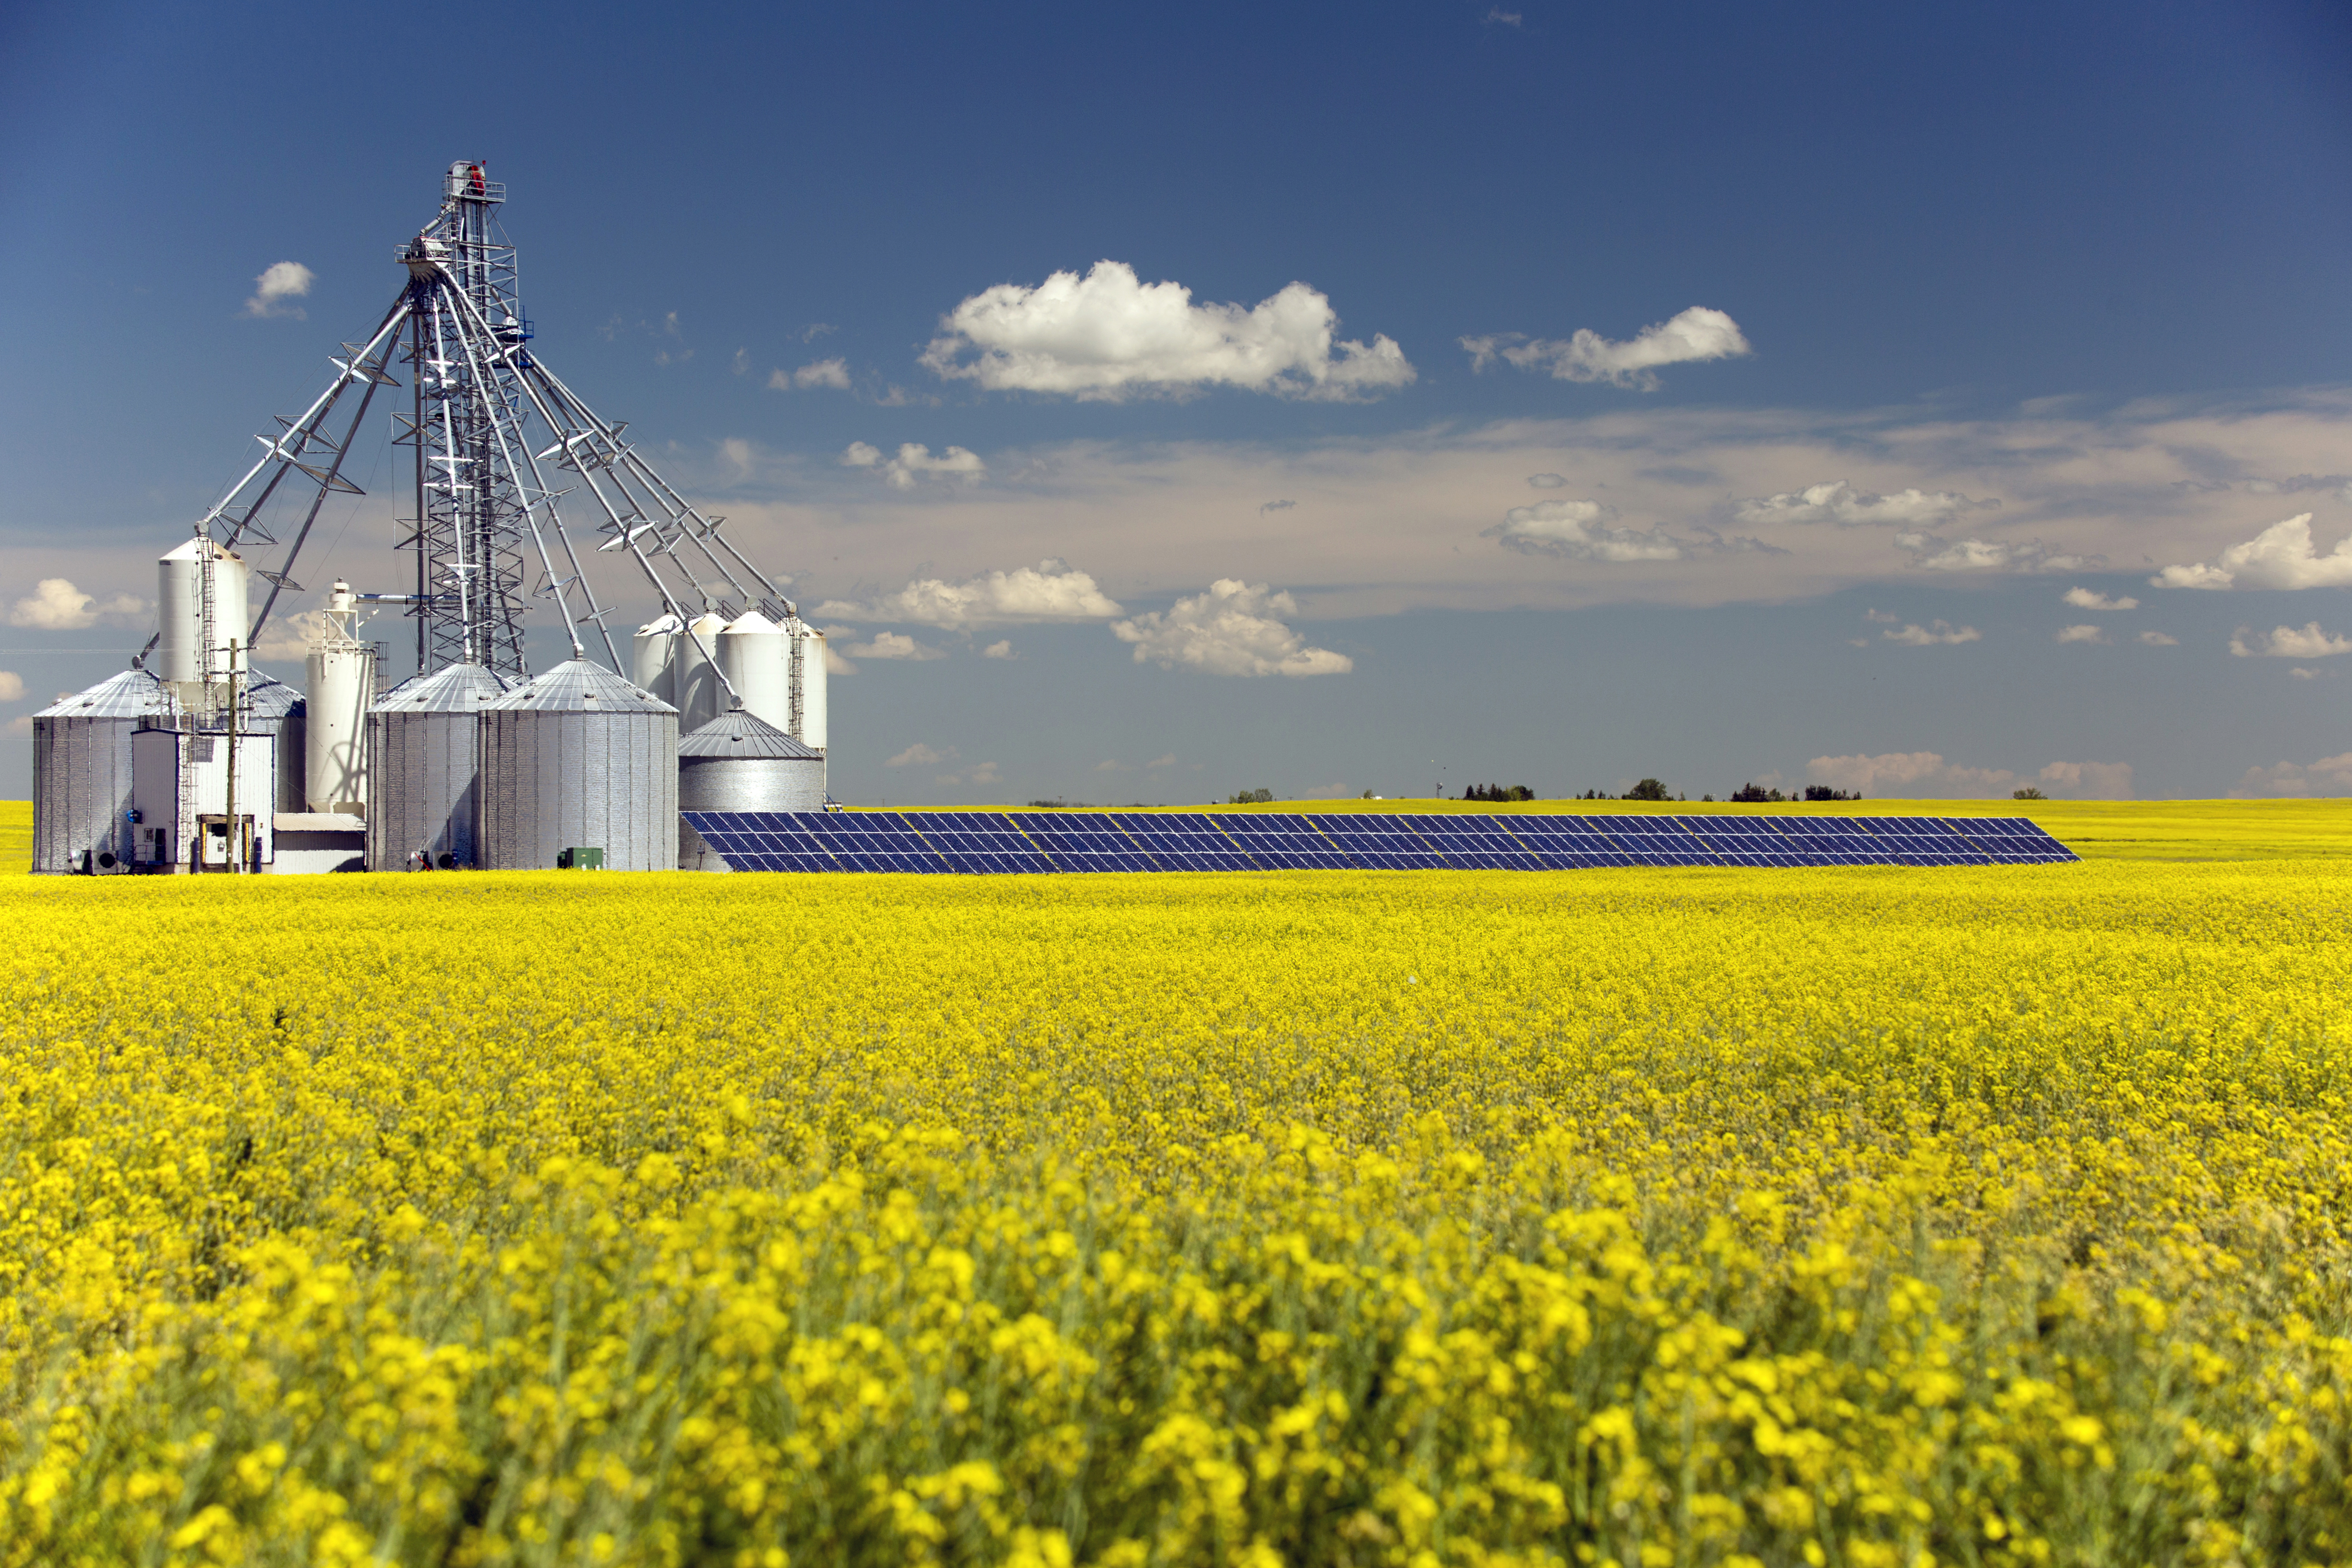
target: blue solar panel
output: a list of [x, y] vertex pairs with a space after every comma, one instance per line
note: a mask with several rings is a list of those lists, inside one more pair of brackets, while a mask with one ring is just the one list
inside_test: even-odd
[[681, 817], [731, 869], [739, 871], [832, 871], [840, 869], [823, 845], [798, 819], [804, 814], [687, 812]]
[[1261, 868], [1292, 869], [1357, 869], [1356, 863], [1317, 831], [1311, 820], [1300, 814], [1259, 815], [1219, 814], [1209, 817]]
[[732, 870], [1035, 874], [1061, 871], [1241, 870], [1255, 868], [1559, 869], [1633, 865], [1819, 866], [1860, 864], [1926, 866], [2055, 863], [2077, 858], [2067, 847], [2026, 818], [1811, 817], [1797, 814], [1586, 817], [1549, 814], [885, 813], [685, 813], [680, 817]]
[[1074, 872], [1150, 871], [1158, 868], [1104, 813], [1010, 813], [1008, 821], [1043, 849], [1059, 869]]
[[1243, 851], [1205, 814], [1145, 813], [1105, 813], [1161, 870], [1244, 870], [1259, 868], [1255, 861]]
[[[1517, 849], [1549, 869], [1580, 869], [1632, 863], [1614, 846], [1584, 831], [1581, 818], [1529, 814], [1515, 815], [1507, 820], [1499, 817], [1451, 817], [1443, 819], [1452, 830], [1467, 836], [1478, 831], [1468, 825], [1477, 822], [1509, 839]], [[1500, 851], [1491, 839], [1482, 845], [1474, 837], [1468, 840], [1472, 852], [1483, 847], [1492, 854]]]
[[1549, 860], [1517, 837], [1502, 818], [1482, 815], [1424, 815], [1411, 818], [1420, 835], [1445, 856], [1449, 864], [1461, 868], [1539, 870], [1554, 868]]
[[1330, 813], [1317, 817], [1317, 826], [1335, 846], [1360, 865], [1391, 869], [1444, 868], [1453, 862], [1411, 825], [1412, 819], [1395, 814]]
[[871, 872], [941, 874], [948, 870], [947, 863], [932, 851], [898, 813], [863, 812], [816, 815], [815, 831], [825, 839], [825, 847], [845, 869]]
[[1852, 826], [1852, 819], [1812, 817], [1790, 815], [1772, 818], [1775, 827], [1793, 845], [1801, 864], [1881, 864], [1886, 861], [1885, 848]]
[[1784, 866], [1793, 863], [1783, 841], [1754, 819], [1727, 815], [1680, 819], [1688, 832], [1699, 838], [1722, 864], [1755, 867]]
[[908, 813], [908, 825], [956, 871], [971, 874], [1029, 874], [1052, 872], [1056, 865], [1003, 814], [988, 812]]

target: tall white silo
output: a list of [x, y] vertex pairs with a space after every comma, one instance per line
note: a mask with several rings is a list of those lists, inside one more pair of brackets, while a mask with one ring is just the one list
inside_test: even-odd
[[678, 637], [675, 652], [676, 684], [672, 700], [681, 728], [689, 731], [728, 710], [730, 703], [717, 667], [718, 639], [729, 623], [716, 613], [707, 611], [690, 622]]
[[33, 714], [34, 813], [32, 871], [38, 874], [127, 871], [132, 859], [132, 826], [126, 821], [133, 793], [132, 734], [148, 717], [162, 711], [163, 700], [157, 678], [140, 668], [121, 672]]
[[757, 611], [750, 611], [728, 625], [718, 637], [719, 663], [742, 710], [754, 714], [780, 731], [789, 730], [791, 720], [791, 638], [786, 630]]
[[445, 855], [453, 866], [479, 866], [480, 711], [507, 690], [496, 675], [482, 666], [459, 664], [405, 682], [379, 700], [367, 716], [370, 795], [366, 816], [365, 863], [371, 870], [400, 870], [421, 849], [438, 866]]
[[[247, 569], [241, 558], [208, 537], [199, 535], [165, 554], [159, 561], [158, 648], [152, 668], [158, 679], [172, 688], [184, 707], [209, 712], [225, 696], [226, 676], [233, 669], [241, 673], [248, 667]], [[222, 687], [217, 694], [206, 688]]]
[[325, 631], [306, 650], [307, 704], [302, 805], [292, 809], [349, 815], [363, 813], [367, 799], [366, 720], [373, 698], [375, 649], [354, 636], [359, 603], [345, 581], [334, 582], [324, 611]]
[[793, 649], [789, 672], [796, 695], [797, 725], [785, 725], [795, 739], [823, 753], [827, 748], [826, 661], [825, 633], [795, 619], [789, 628]]
[[632, 666], [635, 683], [664, 701], [677, 706], [676, 654], [684, 623], [676, 616], [666, 612], [637, 629], [632, 642]]
[[572, 658], [484, 706], [482, 721], [482, 867], [501, 869], [554, 868], [567, 848], [600, 849], [607, 870], [674, 869], [677, 855], [677, 713], [674, 708], [595, 663]]

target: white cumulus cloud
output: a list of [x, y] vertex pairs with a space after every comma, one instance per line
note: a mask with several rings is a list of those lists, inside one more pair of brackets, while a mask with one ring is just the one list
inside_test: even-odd
[[811, 363], [791, 371], [779, 368], [772, 370], [767, 384], [772, 390], [787, 390], [824, 387], [846, 390], [850, 384], [848, 370], [845, 359], [832, 358]]
[[2096, 559], [2063, 552], [2037, 540], [2013, 543], [1972, 538], [1948, 542], [1914, 529], [1895, 535], [1894, 545], [1912, 556], [1911, 565], [1921, 570], [1943, 572], [2051, 572], [2072, 571], [2096, 564]]
[[1156, 661], [1165, 669], [1180, 665], [1218, 675], [1303, 677], [1349, 672], [1353, 661], [1343, 654], [1311, 647], [1278, 617], [1297, 614], [1297, 604], [1289, 594], [1234, 579], [1219, 579], [1201, 595], [1180, 599], [1169, 609], [1112, 623], [1111, 629], [1119, 639], [1133, 645], [1136, 662]]
[[2056, 635], [2056, 640], [2061, 643], [2096, 644], [2105, 643], [2106, 639], [2102, 628], [2095, 625], [2074, 625], [2063, 627]]
[[[1857, 792], [1867, 797], [1892, 795], [1935, 798], [1967, 798], [2006, 795], [2023, 781], [2010, 769], [1974, 767], [1952, 763], [1937, 752], [1922, 751], [1899, 753], [1857, 754], [1815, 757], [1806, 764], [1811, 781]], [[2045, 765], [2035, 777], [2039, 784], [2087, 798], [2131, 798], [2133, 767], [2126, 763], [2061, 762]]]
[[2149, 582], [2162, 587], [2216, 589], [2232, 588], [2286, 589], [2352, 585], [2352, 534], [2347, 534], [2327, 555], [2317, 554], [2310, 528], [2313, 514], [2305, 511], [2272, 525], [2251, 540], [2227, 548], [2214, 563], [2168, 565]]
[[1482, 531], [1482, 537], [1496, 537], [1504, 547], [1526, 553], [1612, 563], [1682, 560], [1691, 546], [1656, 529], [1643, 531], [1609, 526], [1614, 510], [1591, 500], [1545, 501], [1508, 510], [1503, 522]]
[[982, 657], [990, 659], [1013, 660], [1018, 658], [1009, 639], [1000, 639], [982, 647]]
[[951, 445], [935, 458], [925, 444], [902, 443], [896, 456], [886, 459], [879, 448], [861, 441], [853, 441], [838, 459], [840, 466], [877, 469], [894, 489], [910, 489], [926, 478], [977, 481], [987, 473], [984, 461], [967, 448]]
[[2055, 762], [2041, 769], [2037, 780], [2044, 786], [2083, 798], [2100, 799], [2128, 799], [2133, 797], [2133, 766], [2126, 763]]
[[306, 319], [305, 310], [291, 301], [310, 294], [315, 277], [309, 268], [288, 259], [269, 265], [256, 279], [256, 291], [245, 303], [243, 314], [255, 318], [286, 317], [298, 320]]
[[1003, 782], [998, 763], [992, 760], [976, 763], [967, 768], [936, 776], [933, 784], [944, 786], [992, 784]]
[[121, 624], [134, 624], [145, 618], [150, 609], [149, 601], [119, 593], [101, 599], [80, 590], [70, 581], [62, 577], [39, 579], [33, 594], [15, 600], [6, 617], [11, 626], [45, 630], [74, 630], [87, 628], [103, 619]]
[[2178, 646], [2178, 638], [2159, 631], [2147, 630], [2138, 634], [2137, 639], [2141, 644], [2152, 647], [2169, 647]]
[[1461, 338], [1461, 345], [1471, 354], [1474, 371], [1483, 369], [1497, 356], [1520, 369], [1548, 371], [1554, 378], [1580, 382], [1602, 382], [1652, 391], [1657, 386], [1656, 366], [1747, 355], [1752, 350], [1733, 318], [1719, 310], [1693, 306], [1623, 342], [1607, 340], [1590, 329], [1580, 329], [1568, 341], [1523, 340], [1523, 334], [1508, 333]]
[[1173, 280], [1144, 285], [1130, 266], [1106, 258], [1084, 275], [1060, 270], [1034, 288], [1003, 283], [967, 299], [945, 317], [920, 361], [940, 377], [973, 380], [985, 388], [1067, 395], [1088, 400], [1118, 401], [1131, 395], [1182, 395], [1216, 385], [1320, 400], [1358, 400], [1410, 384], [1417, 374], [1393, 340], [1376, 334], [1371, 344], [1336, 339], [1338, 318], [1325, 294], [1297, 281], [1255, 306], [1192, 303], [1190, 289]]
[[2310, 796], [2327, 797], [2352, 795], [2352, 752], [2347, 752], [2303, 765], [2283, 761], [2271, 768], [2249, 768], [2231, 793], [2237, 797], [2276, 796]]
[[2231, 652], [2236, 657], [2263, 657], [2300, 659], [2322, 658], [2352, 652], [2352, 638], [2330, 635], [2315, 620], [2300, 628], [2281, 626], [2265, 635], [2242, 626], [2231, 637]]
[[946, 658], [940, 650], [919, 643], [906, 635], [886, 631], [877, 634], [868, 643], [850, 645], [845, 651], [858, 658], [889, 660], [925, 661]]
[[931, 766], [949, 761], [957, 754], [956, 748], [950, 746], [942, 751], [934, 748], [926, 743], [918, 742], [900, 752], [886, 760], [884, 766], [896, 767], [914, 765]]
[[314, 610], [285, 615], [273, 615], [263, 629], [260, 640], [250, 649], [252, 658], [267, 660], [292, 660], [305, 658], [311, 643], [323, 637], [327, 631], [325, 611]]
[[1941, 754], [1930, 751], [1900, 753], [1854, 754], [1815, 757], [1807, 763], [1808, 774], [1813, 781], [1868, 795], [1883, 794], [1889, 789], [1915, 784], [1943, 772], [1946, 763]]
[[1816, 484], [1799, 490], [1742, 500], [1734, 513], [1739, 521], [1752, 524], [1776, 522], [1808, 523], [1828, 521], [1845, 528], [1874, 524], [1917, 527], [1941, 523], [1967, 510], [2000, 506], [1998, 500], [1979, 500], [1954, 491], [1925, 491], [1915, 487], [1885, 495], [1858, 490], [1844, 479]]
[[21, 700], [24, 697], [26, 689], [22, 678], [14, 672], [0, 670], [0, 702], [14, 702]]
[[1979, 641], [1982, 635], [1973, 626], [1954, 627], [1945, 621], [1937, 618], [1928, 627], [1909, 624], [1882, 631], [1882, 638], [1903, 646], [1915, 647], [1954, 646]]
[[867, 604], [829, 600], [814, 613], [849, 621], [878, 621], [961, 627], [972, 625], [1108, 619], [1122, 613], [1120, 605], [1104, 595], [1089, 574], [1073, 570], [1060, 559], [1047, 559], [1035, 566], [984, 573], [961, 582], [919, 578], [902, 589]]
[[2078, 586], [2068, 589], [2062, 601], [2070, 606], [2096, 611], [2126, 611], [2137, 609], [2140, 604], [2136, 598], [2126, 596], [2112, 597], [2095, 590]]

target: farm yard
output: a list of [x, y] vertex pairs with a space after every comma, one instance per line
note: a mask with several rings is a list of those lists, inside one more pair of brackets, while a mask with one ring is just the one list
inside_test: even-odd
[[7, 995], [0, 1063], [0, 1563], [2321, 1563], [2352, 1559], [2352, 874], [2336, 802], [2031, 807], [2086, 860], [2064, 867], [955, 878], [494, 875], [289, 879], [9, 879], [0, 889]]

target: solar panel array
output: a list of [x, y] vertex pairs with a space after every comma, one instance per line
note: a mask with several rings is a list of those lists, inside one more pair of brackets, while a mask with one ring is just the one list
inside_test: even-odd
[[1105, 812], [758, 813], [686, 812], [683, 819], [734, 871], [992, 873], [1289, 869], [1567, 869], [1629, 866], [1987, 865], [2074, 861], [2077, 857], [2028, 819], [1764, 816], [1277, 814]]

